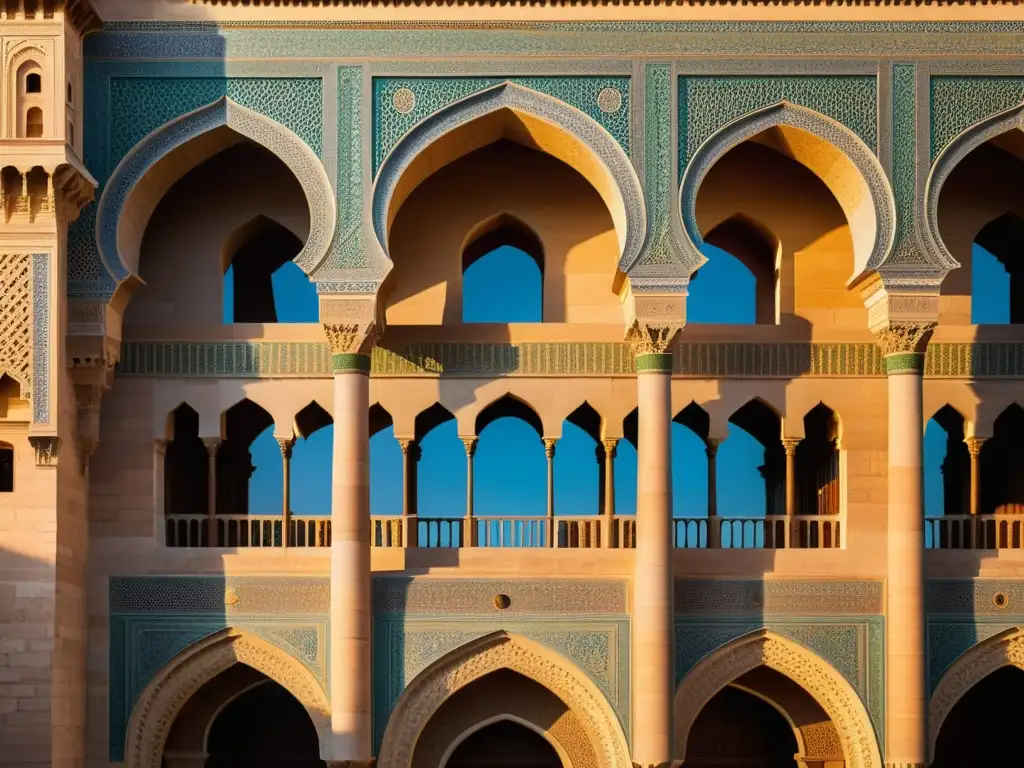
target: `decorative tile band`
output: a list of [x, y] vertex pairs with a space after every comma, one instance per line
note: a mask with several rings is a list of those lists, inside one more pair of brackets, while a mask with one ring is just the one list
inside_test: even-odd
[[137, 576], [137, 577], [111, 577], [109, 588], [109, 607], [112, 614], [150, 613], [203, 614], [327, 614], [329, 610], [329, 578], [275, 577]]
[[332, 368], [335, 373], [350, 372], [361, 373], [365, 374], [371, 372], [371, 356], [366, 354], [356, 353], [343, 353], [341, 354], [332, 355]]
[[[413, 377], [422, 376], [488, 377], [495, 376], [633, 376], [636, 372], [632, 348], [626, 342], [529, 342], [519, 343], [417, 343], [374, 348], [371, 358], [371, 373], [375, 376]], [[253, 378], [268, 377], [330, 377], [333, 371], [330, 347], [323, 342], [124, 342], [118, 372], [120, 376]], [[698, 343], [678, 343], [672, 350], [674, 376], [704, 378], [793, 378], [803, 376], [828, 377], [881, 377], [886, 374], [881, 350], [875, 343]], [[989, 343], [931, 343], [924, 361], [924, 376], [936, 378], [1024, 378], [1024, 344], [993, 342]]]
[[635, 369], [637, 373], [671, 373], [673, 366], [672, 353], [651, 353], [637, 356], [635, 362]]
[[898, 353], [885, 356], [884, 363], [886, 374], [915, 373], [919, 374], [923, 372], [925, 365], [924, 355], [916, 352]]
[[681, 579], [675, 581], [675, 611], [677, 615], [728, 616], [773, 615], [816, 616], [839, 615], [881, 615], [883, 611], [883, 585], [881, 581], [777, 581]]
[[50, 354], [51, 350], [50, 327], [50, 261], [48, 253], [37, 253], [32, 255], [32, 327], [33, 350], [32, 377], [33, 423], [44, 424], [50, 422]]
[[[625, 615], [628, 610], [628, 583], [622, 580], [543, 579], [536, 580], [442, 579], [431, 578], [377, 577], [373, 583], [373, 605], [375, 613], [405, 615], [415, 614], [472, 616], [509, 615]], [[503, 594], [510, 599], [505, 609], [496, 608], [495, 597]]]
[[[930, 580], [926, 588], [926, 612], [930, 615], [977, 616], [997, 616], [1005, 620], [1008, 615], [1024, 615], [1024, 580], [982, 579], [961, 579], [957, 580]], [[994, 599], [997, 594], [1006, 598], [1000, 601]]]

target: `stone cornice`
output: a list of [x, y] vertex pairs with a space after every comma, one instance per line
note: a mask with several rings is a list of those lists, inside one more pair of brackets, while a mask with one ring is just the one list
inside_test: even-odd
[[63, 13], [65, 18], [78, 33], [83, 35], [101, 27], [102, 23], [90, 0], [35, 0], [31, 3], [24, 0], [8, 0], [0, 5], [0, 20], [20, 21], [53, 20], [55, 13]]

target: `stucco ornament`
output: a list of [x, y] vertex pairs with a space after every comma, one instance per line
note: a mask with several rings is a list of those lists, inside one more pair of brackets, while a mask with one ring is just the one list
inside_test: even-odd
[[0, 258], [0, 376], [5, 374], [19, 383], [22, 398], [27, 399], [31, 397], [33, 344], [31, 274], [32, 264], [31, 253], [1, 253]]
[[896, 323], [876, 332], [876, 337], [881, 348], [884, 356], [900, 354], [920, 354], [922, 343], [926, 335], [936, 327], [936, 322], [920, 322], [918, 323]]
[[333, 356], [357, 354], [368, 354], [382, 332], [383, 324], [378, 316], [378, 305], [375, 297], [322, 295], [320, 305], [320, 317]]
[[197, 642], [182, 651], [159, 671], [141, 693], [134, 706], [128, 726], [124, 768], [156, 768], [160, 766], [164, 745], [171, 727], [185, 703], [207, 682], [236, 663], [242, 663], [262, 673], [285, 688], [303, 705], [317, 730], [321, 755], [325, 754], [331, 731], [329, 705], [326, 693], [311, 672], [299, 661], [275, 646], [244, 631], [226, 629]]
[[636, 172], [627, 154], [608, 131], [587, 114], [553, 97], [510, 82], [505, 82], [478, 92], [444, 107], [422, 121], [406, 133], [382, 163], [375, 181], [372, 200], [372, 223], [379, 247], [389, 262], [388, 227], [394, 199], [403, 177], [421, 153], [441, 138], [482, 117], [506, 109], [535, 118], [558, 128], [592, 155], [603, 176], [600, 193], [608, 206], [619, 238], [620, 254], [619, 268], [626, 273], [637, 260], [646, 235], [646, 215], [643, 192]]
[[492, 672], [503, 669], [515, 671], [546, 687], [574, 711], [585, 729], [598, 760], [598, 768], [621, 768], [630, 764], [625, 738], [621, 725], [608, 702], [594, 683], [582, 672], [573, 668], [572, 664], [554, 652], [528, 639], [501, 631], [476, 640], [450, 653], [424, 670], [406, 687], [392, 713], [385, 732], [378, 762], [379, 768], [410, 768], [418, 737], [431, 718], [445, 701], [463, 687]]
[[957, 165], [979, 146], [1001, 134], [1024, 130], [1024, 104], [987, 117], [959, 134], [936, 158], [928, 174], [924, 187], [924, 246], [928, 255], [947, 271], [960, 266], [950, 253], [941, 236], [938, 219], [938, 206], [943, 186]]
[[929, 761], [933, 759], [938, 736], [944, 722], [957, 702], [975, 685], [990, 674], [1008, 665], [1024, 671], [1024, 629], [1018, 628], [1009, 629], [976, 645], [963, 654], [946, 670], [932, 694], [929, 704], [928, 721], [929, 734], [928, 751]]
[[883, 167], [874, 153], [854, 132], [840, 123], [808, 108], [783, 101], [774, 105], [757, 110], [733, 121], [708, 138], [696, 151], [686, 167], [679, 191], [688, 267], [692, 273], [707, 260], [700, 251], [703, 240], [697, 224], [696, 201], [702, 183], [715, 163], [736, 146], [770, 128], [789, 127], [817, 137], [838, 151], [839, 157], [850, 163], [847, 170], [836, 164], [812, 169], [832, 191], [850, 222], [854, 243], [854, 272], [850, 277], [851, 281], [882, 266], [892, 251], [896, 227], [896, 206], [894, 194]]
[[286, 127], [225, 97], [170, 122], [143, 138], [119, 163], [105, 187], [98, 205], [96, 217], [96, 238], [101, 261], [118, 284], [138, 278], [139, 249], [148, 219], [165, 192], [192, 167], [229, 145], [228, 137], [213, 143], [205, 150], [199, 148], [190, 162], [177, 163], [171, 173], [165, 171], [148, 182], [150, 171], [173, 152], [201, 137], [211, 137], [216, 129], [226, 127], [272, 152], [292, 171], [304, 192], [310, 210], [310, 230], [304, 246], [294, 260], [308, 275], [324, 260], [334, 235], [336, 208], [332, 187], [320, 159], [302, 139]]
[[737, 639], [721, 647], [698, 662], [686, 676], [677, 690], [675, 698], [676, 758], [685, 760], [688, 737], [692, 726], [700, 712], [718, 691], [744, 674], [760, 666], [766, 666], [786, 676], [810, 694], [825, 711], [839, 732], [847, 768], [881, 768], [882, 764], [879, 748], [867, 710], [855, 690], [839, 671], [805, 647], [765, 629]]

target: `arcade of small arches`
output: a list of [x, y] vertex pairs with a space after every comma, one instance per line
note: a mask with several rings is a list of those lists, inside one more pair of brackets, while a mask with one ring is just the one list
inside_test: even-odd
[[[473, 414], [456, 416], [438, 402], [416, 414], [406, 435], [380, 402], [369, 410], [372, 544], [379, 547], [631, 547], [635, 545], [637, 409], [615, 424], [585, 400], [558, 424], [546, 424], [537, 411], [517, 395], [505, 394]], [[672, 462], [678, 474], [672, 541], [678, 548], [841, 548], [844, 524], [839, 420], [829, 407], [819, 403], [802, 418], [803, 438], [783, 438], [783, 418], [763, 400], [752, 399], [728, 416], [724, 438], [715, 437], [708, 411], [692, 402], [673, 418]], [[162, 444], [166, 544], [173, 547], [321, 547], [330, 545], [331, 416], [315, 400], [297, 413], [284, 434], [268, 411], [245, 398], [223, 413], [220, 434], [202, 435], [200, 414], [184, 402], [169, 415], [167, 438]], [[720, 488], [734, 504], [729, 487], [736, 468], [753, 487], [747, 490], [746, 509], [720, 509]], [[302, 504], [328, 505], [295, 513], [293, 493], [302, 485]], [[266, 490], [270, 476], [281, 495], [267, 507]], [[729, 463], [730, 474], [720, 480], [720, 455]], [[253, 464], [256, 453], [267, 463]]]

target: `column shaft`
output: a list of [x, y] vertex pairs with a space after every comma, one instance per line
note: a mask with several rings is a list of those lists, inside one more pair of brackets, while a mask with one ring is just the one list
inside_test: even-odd
[[217, 503], [217, 454], [222, 440], [218, 438], [202, 438], [205, 447], [208, 455], [207, 511], [207, 547], [218, 547], [216, 511]]
[[645, 766], [663, 766], [671, 760], [672, 746], [673, 664], [673, 590], [671, 556], [671, 448], [670, 437], [671, 411], [670, 388], [671, 356], [666, 354], [638, 355], [637, 362], [638, 410], [638, 473], [636, 551], [634, 585], [634, 692], [635, 710], [634, 761]]
[[968, 447], [970, 458], [970, 515], [977, 515], [981, 513], [981, 492], [980, 459], [981, 450], [984, 443], [984, 438], [973, 437], [966, 440]]
[[718, 514], [717, 505], [717, 452], [719, 444], [719, 440], [715, 438], [708, 438], [704, 441], [706, 446], [707, 467], [708, 509], [707, 507], [708, 525], [707, 540], [709, 548], [719, 548], [721, 544], [721, 532], [720, 521], [716, 519]]
[[924, 768], [926, 748], [925, 641], [923, 559], [924, 534], [922, 460], [922, 380], [920, 367], [890, 372], [888, 378], [888, 493], [886, 649], [886, 737], [887, 765], [902, 768]]
[[554, 461], [556, 440], [552, 438], [543, 438], [547, 468], [547, 501], [546, 506], [547, 528], [547, 545], [553, 548], [556, 544], [557, 532], [554, 517]]
[[294, 439], [288, 438], [277, 438], [282, 454], [283, 478], [282, 511], [282, 523], [281, 546], [286, 549], [290, 543], [290, 461], [294, 443]]
[[369, 442], [369, 359], [367, 355], [336, 355], [334, 382], [334, 430], [332, 486], [330, 677], [332, 737], [331, 757], [338, 760], [368, 760], [372, 755], [371, 726], [371, 658], [370, 653], [371, 597], [368, 446]]
[[476, 544], [474, 512], [474, 458], [478, 437], [462, 437], [467, 459], [466, 513], [462, 541], [462, 547], [472, 547]]
[[604, 504], [603, 511], [605, 518], [605, 529], [604, 547], [616, 546], [615, 537], [617, 533], [615, 527], [615, 498], [614, 461], [616, 457], [618, 440], [611, 438], [604, 439], [603, 492], [603, 498]]

